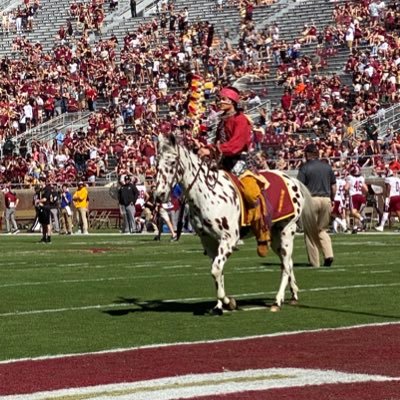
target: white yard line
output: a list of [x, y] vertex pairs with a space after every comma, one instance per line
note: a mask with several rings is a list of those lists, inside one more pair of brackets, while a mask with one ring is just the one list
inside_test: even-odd
[[[145, 301], [136, 303], [119, 303], [101, 304], [82, 306], [57, 308], [51, 309], [29, 310], [25, 310], [2, 313], [0, 313], [0, 318], [31, 315], [68, 312], [101, 309], [125, 307], [134, 307], [137, 305], [144, 305], [149, 304]], [[300, 290], [301, 293], [308, 292], [335, 291], [333, 290], [363, 289], [368, 288], [395, 287], [400, 286], [400, 281], [399, 283], [377, 284], [356, 285], [327, 287], [313, 288]], [[208, 301], [212, 301], [212, 298], [181, 298], [177, 299], [171, 299], [163, 300], [163, 303], [188, 302]], [[264, 295], [272, 295], [276, 293], [276, 291], [271, 291], [267, 292], [250, 293], [240, 294], [233, 294], [232, 296], [238, 299], [242, 298], [246, 298]], [[249, 309], [247, 311], [260, 309], [258, 307]]]
[[262, 391], [279, 388], [302, 387], [310, 385], [345, 384], [361, 382], [388, 382], [399, 381], [400, 378], [378, 375], [343, 372], [332, 370], [293, 368], [270, 368], [268, 369], [251, 369], [247, 370], [192, 374], [116, 384], [110, 384], [76, 388], [72, 388], [18, 395], [2, 396], [6, 400], [22, 400], [77, 399], [98, 400], [102, 399], [129, 400], [159, 400], [188, 399], [201, 396], [226, 395], [241, 392], [247, 398], [246, 392], [255, 391]]
[[[134, 275], [99, 278], [83, 279], [66, 279], [51, 281], [38, 281], [24, 282], [6, 283], [0, 284], [0, 288], [19, 287], [35, 286], [57, 284], [70, 284], [94, 282], [102, 282], [124, 280], [150, 279], [179, 278], [187, 276], [201, 276], [205, 273], [192, 273], [188, 274], [184, 273], [180, 274], [176, 273], [165, 275], [160, 274], [142, 275]], [[262, 273], [279, 272], [278, 268], [274, 269], [255, 266], [253, 267], [233, 267], [230, 272], [233, 274]], [[296, 267], [295, 270], [307, 270], [319, 273], [334, 272], [338, 271], [342, 272], [348, 270], [345, 268], [334, 268], [330, 269], [326, 268]], [[152, 268], [152, 263], [140, 263], [131, 267], [126, 265], [122, 266], [125, 269], [133, 269]], [[161, 269], [165, 270], [172, 269], [185, 269], [189, 268], [189, 264], [172, 265], [163, 266]], [[100, 265], [92, 265], [91, 268], [104, 268]], [[365, 264], [354, 264], [352, 267], [356, 266], [365, 267]], [[204, 271], [204, 268], [200, 267], [195, 267], [196, 270]], [[395, 263], [386, 263], [386, 265], [397, 264]], [[86, 265], [82, 264], [83, 268]]]
[[364, 274], [381, 274], [394, 272], [391, 270], [379, 270], [375, 271], [371, 270], [372, 271], [362, 271], [359, 273]]
[[210, 340], [187, 342], [167, 343], [163, 343], [125, 348], [121, 348], [102, 350], [93, 352], [73, 353], [53, 355], [48, 355], [5, 360], [0, 361], [0, 364], [8, 364], [27, 361], [36, 361], [72, 357], [89, 356], [94, 355], [118, 353], [143, 349], [151, 349], [165, 347], [195, 345], [243, 341], [266, 338], [273, 337], [290, 336], [313, 333], [328, 332], [345, 331], [355, 329], [359, 329], [371, 327], [383, 327], [400, 325], [399, 321], [395, 322], [385, 322], [379, 323], [361, 324], [342, 327], [313, 329], [309, 330], [286, 331], [262, 335], [256, 335], [244, 337], [238, 337]]

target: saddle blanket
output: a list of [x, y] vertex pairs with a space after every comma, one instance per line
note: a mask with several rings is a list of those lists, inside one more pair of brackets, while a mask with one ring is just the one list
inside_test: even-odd
[[[265, 201], [267, 216], [268, 220], [273, 223], [288, 218], [294, 214], [294, 205], [288, 190], [287, 184], [280, 174], [267, 170], [253, 175], [257, 180], [257, 175], [261, 175], [266, 181], [264, 188], [261, 192]], [[248, 208], [243, 199], [243, 194], [245, 189], [242, 183], [238, 177], [230, 173], [227, 173], [230, 179], [234, 185], [239, 195], [242, 213], [242, 225], [249, 225], [245, 222], [247, 221]]]

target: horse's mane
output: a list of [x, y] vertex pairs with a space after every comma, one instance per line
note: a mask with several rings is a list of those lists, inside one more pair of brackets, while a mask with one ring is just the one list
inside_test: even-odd
[[213, 156], [202, 159], [197, 155], [198, 147], [196, 142], [186, 135], [177, 134], [163, 135], [168, 138], [167, 142], [162, 141], [162, 147], [158, 148], [159, 153], [163, 153], [166, 151], [172, 154], [173, 157], [178, 157], [180, 152], [183, 151], [187, 153], [189, 157], [197, 163], [202, 164], [205, 168], [207, 175], [213, 171], [217, 171], [219, 169], [218, 165], [218, 161], [215, 155]]
[[163, 143], [165, 146], [174, 148], [174, 147], [178, 146], [197, 156], [197, 153], [198, 147], [196, 143], [193, 139], [192, 137], [188, 136], [189, 135], [171, 133], [171, 134], [165, 136], [169, 139], [167, 144]]

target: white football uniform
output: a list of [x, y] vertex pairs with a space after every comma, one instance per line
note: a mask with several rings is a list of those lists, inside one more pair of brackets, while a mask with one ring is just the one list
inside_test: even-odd
[[345, 179], [341, 178], [337, 178], [336, 182], [336, 186], [337, 188], [334, 200], [339, 202], [341, 207], [343, 207], [345, 204], [345, 192], [344, 188], [346, 183]]
[[398, 177], [392, 176], [390, 177], [386, 177], [385, 180], [385, 184], [391, 185], [390, 186], [390, 192], [388, 195], [389, 198], [393, 197], [400, 196], [400, 178]]
[[137, 200], [135, 204], [136, 205], [138, 205], [143, 208], [143, 207], [145, 203], [146, 191], [147, 193], [145, 185], [138, 185], [136, 186], [139, 192], [139, 195]]
[[347, 177], [347, 181], [349, 184], [349, 194], [350, 196], [359, 195], [363, 195], [363, 187], [365, 183], [365, 178], [362, 176], [356, 176], [350, 175]]

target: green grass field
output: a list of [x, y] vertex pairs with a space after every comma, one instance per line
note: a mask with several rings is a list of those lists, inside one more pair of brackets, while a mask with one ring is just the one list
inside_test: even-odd
[[170, 243], [165, 235], [160, 243], [153, 242], [151, 236], [96, 235], [64, 237], [54, 237], [51, 245], [38, 244], [38, 236], [2, 236], [1, 245], [0, 360], [131, 347], [142, 345], [247, 336], [277, 332], [393, 321], [400, 321], [400, 310], [397, 302], [400, 284], [399, 235], [338, 235], [334, 237], [335, 264], [330, 268], [313, 269], [305, 265], [307, 261], [302, 238], [296, 237], [294, 259], [296, 277], [301, 290], [299, 307], [285, 306], [280, 313], [270, 313], [264, 305], [272, 303], [279, 284], [279, 259], [271, 253], [266, 259], [259, 259], [256, 255], [254, 240], [250, 239], [230, 259], [224, 271], [227, 293], [236, 297], [240, 310], [217, 317], [205, 316], [204, 311], [215, 304], [215, 295], [208, 259], [203, 255], [198, 238], [184, 235], [179, 243]]

